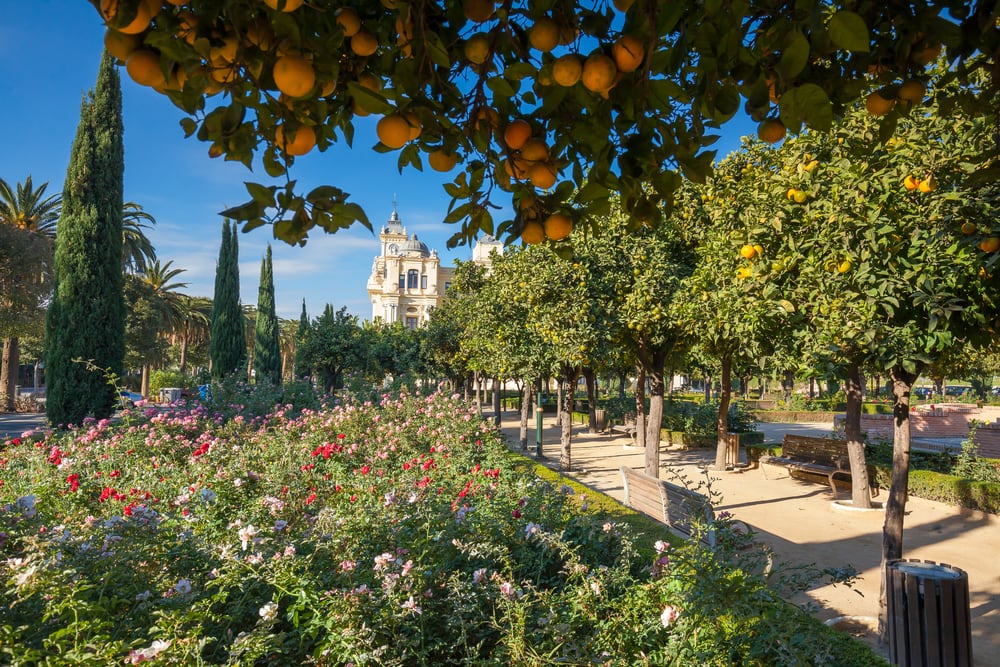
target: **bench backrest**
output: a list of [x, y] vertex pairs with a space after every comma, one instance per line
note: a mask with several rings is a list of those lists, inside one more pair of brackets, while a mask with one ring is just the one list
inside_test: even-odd
[[782, 458], [797, 460], [824, 465], [839, 466], [848, 460], [847, 444], [846, 440], [831, 438], [824, 438], [786, 434], [783, 439], [782, 448]]
[[667, 481], [650, 476], [626, 466], [622, 466], [621, 471], [623, 480], [625, 504], [664, 523], [674, 532], [688, 538], [692, 537], [694, 522], [701, 522], [707, 530], [701, 539], [712, 547], [715, 543], [715, 534], [711, 527], [714, 517], [714, 511], [707, 497], [703, 495]]

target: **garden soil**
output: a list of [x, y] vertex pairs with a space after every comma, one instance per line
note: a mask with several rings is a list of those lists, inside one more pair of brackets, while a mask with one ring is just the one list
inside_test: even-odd
[[[835, 503], [824, 477], [820, 482], [768, 472], [767, 478], [759, 467], [724, 473], [707, 470], [714, 462], [714, 451], [661, 448], [661, 477], [668, 479], [677, 474], [696, 480], [709, 476], [713, 490], [722, 494], [716, 512], [727, 511], [751, 527], [774, 551], [776, 564], [814, 564], [822, 569], [853, 566], [860, 576], [852, 587], [823, 585], [803, 593], [795, 602], [810, 605], [821, 620], [847, 617], [844, 629], [870, 644], [886, 657], [889, 650], [879, 644], [868, 620], [877, 616], [880, 581], [879, 570], [884, 513], [847, 510]], [[969, 580], [974, 662], [975, 667], [1000, 666], [1000, 516], [967, 510], [911, 496], [907, 503], [904, 530], [904, 557], [951, 565], [967, 571]], [[590, 434], [583, 425], [574, 425], [570, 476], [597, 491], [622, 501], [621, 465], [642, 469], [644, 456], [627, 435]], [[786, 433], [821, 436], [831, 434], [832, 423], [820, 424], [760, 424], [768, 441], [779, 440]], [[543, 437], [543, 462], [558, 470], [560, 430], [551, 415], [546, 415]], [[517, 413], [505, 412], [502, 426], [510, 444], [518, 441]], [[838, 500], [849, 500], [849, 488], [838, 493]], [[535, 435], [533, 425], [529, 430], [529, 442], [534, 449]], [[884, 489], [876, 500], [885, 498]]]

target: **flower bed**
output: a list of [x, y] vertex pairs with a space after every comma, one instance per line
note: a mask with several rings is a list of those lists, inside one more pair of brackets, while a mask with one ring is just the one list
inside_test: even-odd
[[133, 417], [118, 427], [102, 421], [68, 433], [0, 443], [0, 663], [102, 665], [156, 661], [162, 664], [482, 665], [527, 664], [549, 660], [572, 664], [802, 664], [880, 665], [868, 650], [784, 603], [751, 564], [740, 560], [740, 537], [720, 521], [723, 548], [710, 552], [695, 544], [636, 544], [628, 527], [590, 509], [588, 499], [567, 485], [548, 483], [514, 465], [498, 434], [453, 396], [385, 398], [380, 405], [352, 405], [296, 415], [286, 408], [264, 416], [227, 419], [202, 409]]

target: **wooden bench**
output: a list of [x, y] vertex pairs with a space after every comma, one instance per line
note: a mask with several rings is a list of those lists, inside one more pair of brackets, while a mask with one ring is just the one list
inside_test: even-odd
[[633, 415], [626, 415], [622, 424], [611, 424], [609, 428], [609, 433], [612, 435], [619, 433], [629, 436], [633, 443], [635, 443], [637, 430], [635, 416]]
[[[851, 480], [851, 472], [846, 440], [786, 434], [782, 442], [782, 451], [780, 455], [761, 455], [759, 461], [763, 474], [767, 478], [767, 466], [772, 465], [786, 468], [790, 473], [797, 472], [826, 476], [832, 492], [836, 496], [835, 477], [840, 476]], [[868, 474], [872, 495], [878, 495], [878, 488], [875, 482], [875, 466], [868, 465]]]
[[621, 469], [624, 492], [624, 504], [663, 523], [675, 534], [689, 539], [693, 537], [694, 525], [701, 524], [705, 532], [701, 537], [702, 542], [711, 547], [715, 547], [716, 537], [712, 524], [715, 518], [713, 509], [707, 497], [703, 495], [672, 483], [646, 474], [623, 465]]

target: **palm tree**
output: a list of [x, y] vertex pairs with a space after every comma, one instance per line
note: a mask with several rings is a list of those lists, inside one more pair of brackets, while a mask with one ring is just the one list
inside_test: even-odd
[[[51, 238], [55, 236], [57, 222], [61, 209], [61, 195], [57, 194], [46, 197], [44, 193], [49, 183], [43, 183], [40, 187], [34, 188], [30, 174], [24, 181], [13, 188], [4, 180], [0, 178], [0, 224], [7, 224]], [[9, 336], [3, 340], [2, 362], [0, 360], [0, 411], [12, 411], [14, 407], [14, 395], [20, 362], [20, 345], [18, 336]], [[39, 267], [39, 275], [45, 271], [45, 267]]]
[[206, 297], [192, 297], [185, 295], [180, 295], [181, 319], [178, 327], [175, 331], [175, 336], [179, 335], [181, 345], [179, 367], [181, 373], [187, 373], [188, 351], [190, 345], [209, 341], [211, 329], [211, 314], [213, 306], [212, 300]]
[[[161, 265], [160, 261], [154, 259], [150, 264], [146, 265], [145, 270], [140, 279], [149, 286], [156, 302], [159, 313], [161, 336], [169, 336], [177, 331], [181, 327], [184, 317], [182, 296], [177, 290], [187, 287], [187, 282], [172, 282], [186, 269], [177, 269], [171, 268], [172, 260]], [[148, 392], [148, 387], [150, 364], [145, 362], [142, 371], [142, 386], [141, 391], [145, 396]]]
[[129, 273], [140, 273], [149, 270], [150, 265], [157, 260], [155, 248], [144, 232], [156, 223], [155, 218], [143, 210], [142, 206], [134, 202], [125, 202], [123, 206], [123, 270]]
[[49, 183], [44, 183], [37, 189], [33, 187], [32, 178], [29, 174], [24, 182], [17, 184], [15, 191], [5, 180], [0, 179], [0, 222], [38, 233], [53, 238], [56, 233], [56, 227], [61, 208], [62, 199], [60, 193], [45, 197], [45, 191]]

